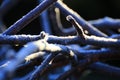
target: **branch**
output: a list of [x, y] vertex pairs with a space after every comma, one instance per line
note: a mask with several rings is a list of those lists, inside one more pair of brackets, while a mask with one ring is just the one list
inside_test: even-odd
[[82, 28], [72, 16], [68, 15], [66, 18], [69, 22], [73, 24], [78, 34], [79, 37], [80, 35], [80, 37], [85, 39], [84, 32]]
[[28, 42], [29, 42], [37, 40], [42, 39], [41, 35], [0, 35], [0, 44], [10, 44], [14, 45], [17, 44], [22, 45]]
[[104, 17], [104, 18], [96, 20], [89, 21], [89, 23], [90, 23], [96, 27], [100, 29], [116, 29], [120, 28], [120, 20], [118, 19], [113, 19], [109, 17]]
[[29, 12], [29, 13], [24, 16], [11, 26], [4, 32], [2, 33], [4, 34], [8, 34], [8, 35], [12, 34], [16, 34], [18, 32], [28, 24], [32, 21], [39, 16], [40, 12], [41, 13], [52, 4], [58, 0], [45, 0], [35, 8]]
[[60, 16], [60, 12], [59, 8], [54, 8], [56, 7], [52, 6], [49, 11], [50, 13], [49, 12], [50, 16], [50, 19], [52, 23], [55, 34], [59, 35], [60, 36], [72, 35], [76, 34], [75, 29], [71, 27], [69, 28], [64, 28], [61, 22]]
[[70, 15], [74, 17], [79, 24], [81, 25], [84, 30], [88, 30], [89, 33], [94, 35], [104, 37], [102, 36], [106, 37], [108, 35], [106, 35], [93, 26], [86, 21], [79, 15], [74, 11], [73, 10], [66, 6], [66, 4], [65, 4], [61, 1], [57, 1], [59, 2], [56, 2], [55, 6], [59, 8], [62, 13], [66, 16]]
[[[52, 42], [57, 42], [61, 41], [61, 44], [68, 44], [79, 43], [83, 44], [84, 43], [85, 44], [94, 45], [102, 47], [116, 47], [120, 46], [119, 43], [120, 45], [120, 41], [117, 39], [108, 38], [100, 37], [93, 36], [89, 36], [84, 33], [82, 28], [78, 23], [72, 16], [69, 16], [67, 17], [69, 21], [73, 24], [77, 31], [79, 35], [78, 37], [68, 37], [68, 41], [67, 38], [64, 37], [63, 40], [57, 39], [58, 40]], [[49, 39], [48, 37], [48, 41], [49, 43]], [[67, 40], [64, 41], [65, 38]]]
[[[85, 40], [84, 38], [83, 40], [83, 38], [79, 36], [75, 36], [61, 37], [52, 36], [48, 35], [50, 36], [46, 37], [46, 40], [50, 43], [54, 43], [66, 45], [71, 44], [84, 44], [93, 45], [101, 47], [110, 47], [114, 48], [117, 47], [117, 49], [120, 45], [120, 40], [111, 38], [98, 37], [94, 36], [90, 36], [84, 35]], [[24, 44], [28, 42], [38, 40], [42, 38], [40, 35], [31, 36], [27, 35], [20, 35], [14, 36], [0, 35], [0, 43], [3, 44]]]
[[39, 78], [44, 71], [47, 67], [50, 62], [58, 53], [53, 53], [49, 55], [48, 56], [41, 64], [41, 66], [40, 64], [37, 68], [32, 74], [29, 78], [29, 80], [32, 80], [39, 79]]
[[[52, 32], [49, 19], [48, 16], [48, 10], [46, 8], [46, 10], [42, 12], [40, 17], [42, 30], [46, 32], [47, 33], [52, 34]], [[38, 0], [39, 4], [43, 1], [45, 0]]]

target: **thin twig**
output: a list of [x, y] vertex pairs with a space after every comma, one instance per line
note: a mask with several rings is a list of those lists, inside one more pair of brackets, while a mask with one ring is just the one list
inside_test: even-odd
[[22, 45], [28, 42], [29, 42], [41, 39], [41, 36], [39, 35], [32, 35], [34, 36], [30, 35], [0, 35], [0, 44], [10, 44], [14, 45], [17, 44]]
[[[52, 32], [49, 19], [48, 14], [48, 10], [46, 8], [46, 10], [42, 12], [40, 18], [42, 25], [41, 26], [44, 32], [45, 31], [47, 33], [52, 34]], [[39, 4], [43, 1], [45, 0], [38, 0]]]
[[44, 71], [47, 67], [50, 62], [58, 53], [53, 53], [49, 55], [48, 56], [41, 64], [41, 66], [40, 64], [37, 68], [32, 74], [29, 79], [30, 80], [40, 79], [39, 78], [41, 75], [43, 71], [44, 73]]
[[[73, 43], [77, 43], [81, 42], [82, 45], [82, 43], [86, 44], [95, 45], [103, 47], [104, 46], [105, 47], [109, 47], [107, 46], [112, 47], [116, 47], [120, 46], [119, 44], [120, 42], [118, 39], [106, 38], [103, 37], [89, 36], [85, 34], [84, 34], [83, 30], [76, 20], [72, 17], [68, 16], [69, 21], [74, 25], [79, 35], [78, 37], [74, 37], [74, 38], [75, 39], [71, 40], [70, 41], [71, 37], [67, 37], [70, 39], [66, 40], [65, 41], [65, 42], [60, 43], [62, 44], [63, 43], [67, 44], [68, 42], [72, 43], [73, 40]], [[59, 39], [54, 42], [59, 42], [57, 41], [61, 39]], [[64, 39], [66, 39], [65, 36]], [[63, 41], [62, 39], [61, 41]], [[49, 41], [49, 38], [48, 39]], [[78, 38], [80, 39], [77, 39]]]
[[5, 34], [9, 34], [7, 35], [15, 34], [21, 30], [23, 28], [37, 17], [38, 17], [40, 13], [41, 13], [52, 4], [58, 0], [45, 0], [35, 8], [29, 12], [29, 13], [24, 16], [11, 26], [4, 32], [2, 33]]
[[72, 35], [76, 34], [76, 32], [74, 28], [72, 27], [68, 28], [64, 28], [61, 21], [60, 17], [60, 13], [59, 8], [55, 8], [53, 5], [52, 8], [51, 6], [49, 11], [50, 17], [50, 19], [52, 23], [54, 31], [55, 34], [61, 36]]
[[67, 20], [73, 24], [78, 34], [78, 36], [82, 37], [80, 38], [85, 38], [83, 29], [82, 28], [77, 22], [71, 15], [69, 15], [65, 18], [67, 18]]
[[119, 19], [115, 19], [108, 17], [104, 17], [104, 18], [96, 20], [89, 21], [91, 24], [100, 29], [119, 29], [120, 27], [120, 20]]
[[62, 13], [66, 15], [64, 16], [66, 16], [70, 15], [74, 17], [79, 24], [81, 25], [84, 30], [88, 30], [89, 33], [97, 36], [103, 36], [101, 37], [105, 36], [104, 37], [108, 36], [106, 35], [100, 31], [96, 28], [94, 27], [86, 21], [79, 15], [74, 11], [68, 7], [65, 5], [67, 4], [65, 4], [61, 1], [57, 1], [55, 5], [55, 6], [59, 8]]

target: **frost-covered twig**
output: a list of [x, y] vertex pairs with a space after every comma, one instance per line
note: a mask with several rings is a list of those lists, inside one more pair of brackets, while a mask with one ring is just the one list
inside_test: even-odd
[[[98, 23], [95, 21], [92, 22], [86, 21], [80, 16], [75, 12], [68, 7], [61, 1], [56, 2], [58, 0], [40, 0], [38, 1], [43, 1], [38, 6], [22, 18], [19, 20], [4, 32], [0, 36], [0, 44], [10, 44], [17, 45], [15, 44], [21, 45], [26, 44], [23, 48], [18, 51], [13, 57], [6, 61], [9, 63], [2, 63], [2, 60], [0, 64], [4, 64], [0, 66], [0, 80], [7, 79], [7, 75], [11, 74], [10, 75], [20, 71], [21, 73], [29, 67], [32, 69], [36, 66], [39, 66], [33, 71], [32, 75], [29, 75], [22, 79], [25, 79], [29, 77], [30, 80], [39, 79], [45, 74], [50, 75], [47, 72], [56, 68], [60, 68], [60, 69], [67, 65], [72, 65], [71, 69], [67, 71], [63, 70], [62, 72], [66, 72], [59, 77], [59, 79], [64, 79], [68, 76], [72, 74], [76, 75], [75, 72], [76, 70], [82, 73], [83, 70], [90, 69], [94, 71], [94, 70], [100, 73], [104, 74], [113, 75], [119, 77], [120, 73], [120, 69], [115, 67], [111, 66], [101, 63], [101, 61], [106, 61], [113, 60], [111, 61], [118, 60], [119, 60], [120, 56], [120, 50], [115, 48], [119, 48], [120, 46], [119, 34], [116, 36], [106, 36], [112, 34], [114, 35], [118, 33], [119, 31], [118, 32], [119, 27], [119, 19], [117, 24], [117, 20], [113, 21], [112, 19], [108, 18], [102, 19], [100, 22], [98, 19]], [[50, 28], [51, 25], [54, 26], [54, 27], [56, 31], [53, 30], [54, 34], [56, 35], [57, 30], [59, 31], [57, 35], [69, 35], [74, 34], [70, 32], [78, 33], [78, 35], [72, 36], [61, 36], [63, 37], [51, 35], [49, 35], [41, 31], [41, 35], [13, 35], [11, 34], [16, 34], [18, 32], [37, 17], [38, 17], [40, 13], [47, 9], [52, 3], [57, 2], [52, 6], [52, 10], [48, 14], [50, 14], [49, 18], [54, 21], [47, 21], [48, 17], [46, 19], [47, 13], [43, 13], [42, 17], [43, 23], [42, 23], [45, 27], [42, 29], [48, 33], [50, 33], [50, 32], [52, 28]], [[65, 14], [65, 16], [69, 16], [67, 18], [69, 22], [71, 22], [74, 27], [75, 28], [67, 28], [66, 30], [60, 20], [60, 14], [56, 13], [58, 8], [60, 9], [61, 13]], [[106, 26], [110, 26], [110, 28], [105, 27], [108, 30], [104, 30], [100, 29], [100, 30], [91, 25], [99, 25], [103, 27], [104, 25]], [[88, 45], [91, 45], [96, 46], [87, 50], [83, 47]], [[85, 34], [84, 30], [88, 30], [88, 34], [89, 35]], [[51, 24], [47, 24], [47, 26], [45, 21], [49, 22], [53, 23]], [[47, 56], [49, 57], [46, 57], [45, 53], [51, 53]], [[117, 26], [118, 24], [118, 27], [114, 28], [112, 26]], [[76, 46], [72, 47], [71, 48], [71, 44]], [[4, 0], [9, 2], [11, 0]], [[107, 33], [107, 35], [103, 33], [103, 32]], [[54, 8], [56, 5], [57, 9]], [[113, 33], [113, 29], [116, 31], [114, 32]], [[28, 62], [23, 62], [26, 60]], [[53, 10], [56, 10], [56, 12], [54, 11]], [[72, 31], [67, 31], [70, 30]], [[79, 76], [81, 75], [80, 73]]]
[[[85, 39], [81, 38], [83, 37], [76, 36], [72, 36], [60, 37], [50, 35], [46, 37], [46, 40], [50, 43], [54, 43], [66, 45], [71, 44], [86, 44], [98, 46], [103, 47], [118, 47], [120, 46], [119, 42], [120, 44], [120, 40], [119, 39], [107, 38], [94, 36], [90, 36], [84, 35]], [[19, 35], [13, 36], [15, 35], [11, 36], [13, 35], [10, 36], [6, 35], [0, 35], [0, 43], [3, 44], [24, 44], [28, 42], [37, 40], [41, 39], [41, 36], [39, 35], [32, 36], [28, 35]]]
[[58, 0], [45, 0], [35, 8], [29, 12], [29, 13], [24, 16], [11, 26], [4, 32], [2, 33], [5, 34], [9, 34], [7, 35], [15, 34], [21, 30], [23, 28], [37, 17], [38, 17], [40, 13], [41, 13], [52, 4]]
[[[52, 34], [52, 32], [49, 19], [48, 14], [48, 10], [46, 8], [46, 10], [42, 12], [40, 17], [41, 23], [41, 25], [39, 25], [43, 28], [41, 29], [47, 33]], [[39, 4], [43, 1], [45, 0], [38, 0]]]
[[116, 39], [108, 38], [93, 36], [89, 36], [85, 35], [85, 39], [80, 38], [82, 37], [77, 36], [73, 36], [63, 37], [49, 36], [48, 37], [47, 41], [50, 43], [65, 44], [63, 45], [74, 44], [85, 44], [98, 46], [103, 47], [117, 47], [117, 49], [119, 45], [120, 47], [120, 40]]
[[41, 39], [42, 38], [41, 35], [0, 35], [0, 44], [10, 44], [14, 45], [17, 44], [22, 45], [28, 42], [29, 42]]
[[[68, 64], [69, 62], [69, 60], [66, 56], [62, 55], [58, 55], [60, 56], [56, 56], [52, 62], [52, 64], [49, 64], [45, 71], [43, 71], [45, 72], [40, 75], [42, 75], [46, 73], [55, 68], [61, 67]], [[35, 58], [32, 60], [29, 59], [29, 61], [25, 63], [18, 65], [16, 69], [16, 72], [23, 71], [27, 68], [30, 67], [34, 67], [36, 65], [40, 65], [43, 60], [42, 57], [44, 56], [41, 56], [41, 58]]]
[[69, 15], [66, 17], [69, 22], [73, 24], [78, 34], [79, 37], [80, 35], [80, 37], [85, 39], [84, 32], [82, 28], [74, 18], [70, 15]]
[[61, 1], [57, 1], [59, 2], [56, 2], [55, 6], [59, 8], [62, 13], [66, 15], [64, 16], [72, 15], [76, 20], [82, 27], [84, 30], [88, 30], [89, 33], [97, 36], [103, 36], [101, 37], [105, 36], [104, 37], [108, 36], [106, 35], [100, 31], [96, 28], [94, 27], [86, 21], [79, 15], [74, 11], [68, 7], [65, 5], [67, 4], [65, 4]]
[[41, 63], [42, 64], [37, 67], [37, 68], [32, 74], [29, 79], [30, 80], [32, 80], [39, 79], [39, 78], [44, 71], [46, 69], [50, 62], [58, 53], [51, 53], [53, 54], [49, 54], [47, 58]]
[[[24, 60], [25, 56], [26, 56], [31, 53], [36, 52], [38, 50], [42, 51], [46, 50], [44, 51], [54, 52], [61, 53], [59, 52], [65, 53], [69, 53], [70, 52], [68, 48], [64, 46], [61, 45], [49, 44], [45, 41], [41, 40], [37, 41], [33, 42], [35, 43], [32, 42], [27, 44], [29, 45], [26, 45], [29, 47], [26, 47], [20, 50], [17, 54], [15, 59], [11, 60], [12, 62], [6, 67], [4, 68], [7, 69], [9, 71], [16, 69], [16, 66]], [[102, 55], [100, 54], [99, 54], [97, 55]]]
[[59, 8], [55, 8], [53, 5], [52, 8], [51, 6], [49, 11], [50, 17], [50, 19], [53, 26], [54, 33], [57, 35], [63, 36], [68, 35], [72, 35], [76, 34], [76, 32], [74, 28], [72, 27], [68, 28], [64, 28], [61, 21], [60, 16], [60, 12]]
[[[52, 40], [52, 38], [48, 38], [48, 42], [51, 42], [49, 41], [56, 42], [57, 43], [61, 41], [61, 44], [71, 44], [78, 43], [85, 44], [94, 45], [102, 47], [116, 47], [120, 46], [119, 43], [120, 45], [120, 41], [117, 39], [108, 38], [93, 36], [89, 36], [84, 33], [82, 28], [74, 18], [70, 16], [68, 16], [69, 21], [73, 24], [77, 31], [79, 35], [77, 38], [77, 36], [75, 37], [68, 37], [68, 41], [67, 38], [63, 37], [63, 40], [60, 40], [60, 37], [59, 40], [57, 36], [56, 41], [53, 41]], [[53, 40], [55, 39], [54, 37]]]
[[[69, 49], [68, 48], [61, 45], [49, 44], [45, 41], [43, 40], [39, 40], [37, 41], [28, 43], [25, 48], [24, 46], [17, 54], [15, 58], [11, 60], [9, 64], [5, 67], [4, 71], [7, 72], [5, 71], [10, 72], [12, 72], [16, 69], [17, 65], [24, 61], [25, 57], [30, 54], [38, 51], [46, 51], [51, 52], [55, 53], [53, 52], [61, 53], [59, 52], [64, 53], [70, 53]], [[2, 74], [3, 71], [2, 70], [0, 74]], [[65, 55], [70, 55], [68, 54], [67, 54]], [[73, 54], [72, 55], [73, 57]]]

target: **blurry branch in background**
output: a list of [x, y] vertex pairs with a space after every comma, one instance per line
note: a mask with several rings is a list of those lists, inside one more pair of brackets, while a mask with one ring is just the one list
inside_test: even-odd
[[[40, 17], [41, 25], [39, 25], [43, 28], [41, 29], [47, 33], [52, 34], [52, 29], [50, 23], [48, 14], [48, 10], [47, 9], [41, 13]], [[45, 1], [43, 0], [38, 0], [39, 5], [42, 1]]]
[[106, 17], [96, 20], [89, 21], [90, 23], [99, 29], [104, 29], [102, 28], [106, 29], [104, 28], [109, 29], [119, 29], [120, 27], [120, 19], [114, 19], [109, 17]]
[[61, 16], [59, 8], [54, 8], [56, 7], [52, 6], [51, 7], [49, 10], [51, 22], [52, 23], [55, 34], [60, 35], [58, 36], [63, 36], [67, 35], [65, 36], [70, 35], [75, 35], [76, 32], [74, 28], [72, 27], [68, 28], [64, 28], [61, 21], [60, 14]]

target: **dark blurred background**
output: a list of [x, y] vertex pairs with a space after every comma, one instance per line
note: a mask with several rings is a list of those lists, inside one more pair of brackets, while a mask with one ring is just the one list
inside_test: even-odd
[[70, 6], [70, 7], [76, 11], [84, 18], [88, 20], [90, 20], [100, 18], [107, 16], [114, 18], [120, 18], [120, 0], [64, 0], [64, 2]]

